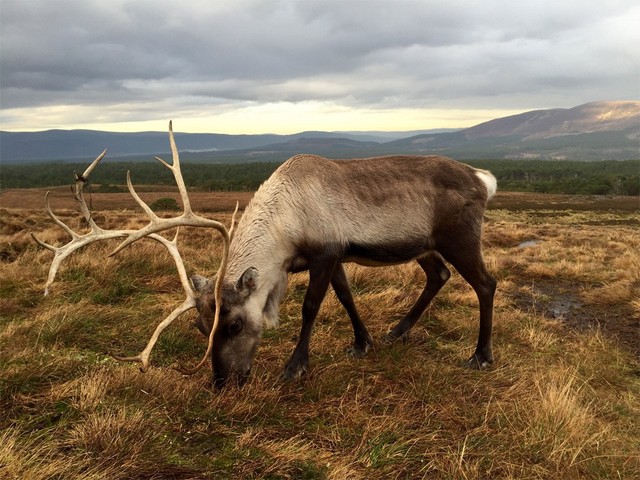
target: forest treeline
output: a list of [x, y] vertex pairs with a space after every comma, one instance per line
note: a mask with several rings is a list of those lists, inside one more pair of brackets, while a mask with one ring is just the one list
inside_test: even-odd
[[[498, 180], [500, 190], [551, 193], [602, 195], [640, 195], [640, 160], [582, 162], [576, 161], [514, 160], [475, 160], [466, 162], [477, 167], [490, 170]], [[190, 189], [204, 191], [254, 191], [278, 167], [279, 163], [211, 164], [182, 162], [183, 177]], [[92, 173], [91, 178], [95, 191], [126, 191], [125, 183], [127, 170], [131, 171], [132, 180], [135, 185], [174, 185], [173, 177], [168, 170], [155, 162], [104, 162]], [[0, 167], [0, 189], [46, 187], [73, 184], [73, 172], [82, 173], [88, 164], [62, 163], [49, 163], [36, 165], [4, 165]]]

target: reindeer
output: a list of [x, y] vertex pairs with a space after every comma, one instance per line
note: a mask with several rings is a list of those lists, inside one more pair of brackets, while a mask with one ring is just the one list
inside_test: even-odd
[[[297, 155], [284, 162], [258, 190], [236, 226], [237, 206], [229, 230], [222, 223], [193, 214], [180, 168], [179, 156], [170, 122], [169, 134], [173, 163], [155, 158], [173, 172], [183, 202], [184, 214], [173, 218], [158, 218], [137, 194], [127, 173], [128, 190], [151, 220], [147, 226], [138, 230], [103, 230], [95, 224], [82, 196], [84, 181], [103, 156], [104, 151], [76, 181], [76, 197], [92, 231], [84, 235], [77, 234], [54, 216], [47, 199], [46, 207], [52, 219], [70, 233], [72, 241], [60, 248], [35, 240], [55, 253], [46, 287], [45, 295], [63, 259], [82, 245], [107, 238], [126, 238], [111, 255], [137, 240], [148, 237], [163, 244], [175, 260], [186, 300], [158, 325], [144, 350], [135, 357], [115, 357], [119, 360], [141, 362], [143, 372], [148, 368], [151, 351], [161, 332], [181, 314], [192, 308], [197, 308], [196, 326], [209, 340], [205, 356], [194, 369], [181, 369], [186, 373], [194, 373], [211, 357], [214, 385], [221, 387], [231, 380], [241, 384], [247, 379], [264, 327], [277, 325], [279, 306], [286, 290], [288, 274], [309, 270], [309, 283], [302, 306], [302, 325], [298, 342], [284, 369], [283, 376], [290, 380], [306, 374], [309, 367], [309, 346], [313, 323], [330, 284], [350, 318], [354, 332], [353, 355], [364, 355], [373, 347], [373, 340], [357, 311], [343, 265], [347, 261], [369, 266], [384, 266], [416, 261], [426, 274], [426, 285], [412, 309], [388, 331], [384, 340], [391, 342], [405, 337], [451, 275], [444, 261], [454, 266], [475, 291], [479, 302], [480, 324], [476, 349], [465, 366], [481, 369], [493, 364], [492, 345], [493, 299], [497, 283], [486, 269], [481, 252], [481, 231], [486, 202], [496, 193], [496, 179], [491, 173], [439, 156], [393, 156], [348, 160], [331, 160], [313, 155]], [[177, 234], [171, 242], [157, 233], [180, 226], [199, 226], [217, 229], [223, 237], [224, 251], [217, 275], [210, 279], [195, 275], [188, 278], [177, 247]]]

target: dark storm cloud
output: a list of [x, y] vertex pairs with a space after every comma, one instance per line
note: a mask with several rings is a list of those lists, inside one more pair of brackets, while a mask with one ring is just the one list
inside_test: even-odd
[[64, 105], [107, 105], [131, 102], [144, 117], [145, 104], [151, 113], [154, 104], [177, 107], [221, 104], [230, 108], [236, 102], [261, 102], [327, 100], [349, 107], [390, 108], [410, 107], [465, 108], [516, 108], [566, 106], [597, 99], [635, 98], [638, 94], [638, 57], [640, 10], [636, 1], [577, 2], [435, 1], [304, 1], [286, 0], [221, 2], [203, 1], [178, 2], [162, 0], [98, 1], [2, 0], [2, 13], [0, 83], [3, 109]]

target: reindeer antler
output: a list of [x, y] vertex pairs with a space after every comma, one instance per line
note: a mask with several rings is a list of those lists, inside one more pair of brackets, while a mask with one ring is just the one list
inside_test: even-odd
[[89, 233], [81, 234], [76, 232], [58, 218], [51, 209], [48, 191], [45, 197], [46, 209], [51, 219], [71, 236], [71, 241], [60, 247], [55, 247], [40, 240], [32, 234], [35, 241], [43, 247], [55, 253], [51, 264], [45, 290], [46, 296], [62, 261], [79, 248], [96, 241], [123, 237], [127, 237], [110, 256], [118, 252], [126, 246], [142, 238], [148, 237], [162, 244], [174, 259], [186, 297], [182, 304], [171, 312], [156, 328], [146, 346], [140, 354], [130, 357], [113, 356], [116, 360], [142, 363], [141, 371], [145, 372], [148, 368], [151, 351], [163, 330], [182, 314], [196, 306], [196, 296], [189, 281], [184, 264], [177, 247], [178, 230], [171, 241], [155, 232], [182, 226], [198, 226], [215, 228], [221, 233], [224, 243], [223, 257], [218, 271], [214, 294], [216, 302], [216, 308], [213, 325], [208, 341], [207, 351], [199, 364], [192, 369], [178, 369], [186, 374], [193, 374], [204, 365], [211, 352], [214, 335], [219, 319], [221, 300], [221, 287], [227, 263], [230, 238], [235, 227], [235, 220], [238, 209], [237, 203], [232, 219], [230, 231], [220, 222], [195, 215], [191, 209], [187, 191], [181, 172], [179, 157], [173, 134], [171, 121], [169, 127], [169, 136], [173, 157], [172, 165], [157, 157], [158, 161], [171, 170], [177, 183], [185, 211], [181, 216], [168, 219], [159, 218], [134, 190], [128, 171], [127, 182], [131, 194], [150, 219], [150, 224], [141, 230], [106, 230], [101, 228], [94, 222], [83, 195], [83, 190], [89, 175], [106, 154], [106, 149], [92, 162], [82, 175], [76, 175], [74, 196], [79, 203], [82, 213], [90, 228]]

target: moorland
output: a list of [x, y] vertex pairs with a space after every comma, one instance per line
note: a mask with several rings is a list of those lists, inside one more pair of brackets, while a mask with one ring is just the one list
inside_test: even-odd
[[[266, 331], [249, 382], [242, 388], [213, 389], [206, 368], [190, 378], [175, 372], [171, 365], [197, 363], [206, 345], [188, 317], [178, 321], [159, 339], [149, 372], [115, 361], [109, 354], [134, 354], [141, 350], [157, 322], [183, 300], [173, 260], [156, 244], [140, 242], [109, 258], [115, 243], [93, 244], [64, 262], [48, 297], [42, 294], [52, 254], [33, 243], [31, 232], [49, 243], [62, 244], [69, 238], [43, 211], [44, 189], [3, 190], [0, 203], [0, 477], [40, 479], [221, 478], [237, 479], [580, 478], [640, 478], [640, 208], [638, 197], [499, 192], [486, 213], [483, 242], [485, 258], [498, 283], [495, 310], [495, 364], [485, 372], [461, 367], [474, 347], [477, 330], [477, 301], [471, 288], [455, 273], [405, 341], [389, 345], [381, 341], [388, 328], [408, 310], [423, 288], [424, 276], [417, 264], [374, 269], [350, 264], [347, 269], [358, 308], [377, 344], [365, 358], [353, 358], [345, 352], [353, 338], [348, 318], [332, 291], [325, 300], [314, 329], [309, 376], [295, 382], [282, 381], [280, 373], [296, 342], [307, 274], [292, 275], [281, 311], [279, 328]], [[97, 223], [106, 228], [135, 228], [147, 223], [126, 192], [101, 193], [98, 188], [88, 197]], [[216, 270], [222, 249], [218, 237], [210, 232], [184, 228], [179, 241], [189, 272], [209, 275]], [[193, 192], [193, 208], [228, 223], [235, 200], [246, 206], [251, 192]], [[55, 188], [50, 203], [62, 220], [81, 232], [84, 227], [68, 188]], [[140, 194], [149, 202], [178, 195], [165, 187], [146, 188]]]

